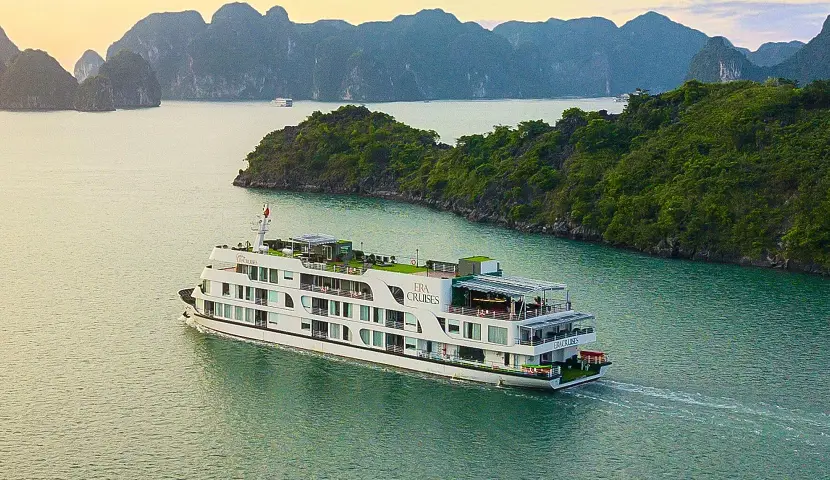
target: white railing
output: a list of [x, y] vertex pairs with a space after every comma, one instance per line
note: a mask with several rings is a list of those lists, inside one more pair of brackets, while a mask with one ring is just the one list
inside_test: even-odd
[[372, 301], [374, 296], [370, 293], [366, 293], [350, 291], [327, 287], [322, 287], [310, 284], [301, 284], [300, 289], [320, 293], [339, 296]]
[[322, 271], [336, 273], [342, 273], [354, 275], [362, 275], [365, 271], [365, 269], [361, 267], [356, 267], [340, 265], [332, 263], [320, 263], [303, 260], [302, 262], [303, 266], [309, 269]]
[[[418, 357], [465, 366], [496, 371], [505, 371], [533, 376], [541, 376], [537, 373], [530, 372], [530, 369], [493, 362], [479, 362], [462, 358], [457, 356], [446, 355], [436, 352], [428, 352], [424, 350], [417, 350], [416, 353]], [[554, 365], [550, 365], [548, 378], [552, 378], [561, 374], [561, 367]], [[535, 370], [548, 370], [547, 365], [543, 368], [538, 368]]]
[[567, 303], [560, 303], [545, 306], [541, 308], [531, 309], [523, 312], [513, 313], [498, 310], [467, 307], [462, 307], [449, 305], [443, 308], [443, 312], [459, 314], [467, 316], [513, 321], [518, 321], [556, 313], [568, 311], [569, 307]]

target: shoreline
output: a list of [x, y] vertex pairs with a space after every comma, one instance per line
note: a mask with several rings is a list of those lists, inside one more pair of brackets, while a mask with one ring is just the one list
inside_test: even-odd
[[288, 192], [351, 196], [384, 199], [427, 207], [437, 211], [452, 213], [472, 222], [489, 224], [525, 233], [537, 233], [584, 242], [599, 244], [619, 249], [641, 253], [652, 257], [761, 268], [814, 275], [824, 277], [830, 276], [830, 272], [814, 264], [805, 264], [777, 256], [767, 256], [767, 258], [757, 258], [730, 256], [699, 251], [688, 251], [677, 245], [667, 243], [655, 246], [649, 249], [641, 249], [630, 245], [614, 244], [603, 239], [601, 233], [586, 228], [563, 219], [553, 224], [546, 224], [515, 222], [469, 208], [460, 207], [450, 202], [444, 202], [400, 193], [395, 191], [381, 190], [370, 192], [358, 192], [323, 188], [316, 185], [305, 185], [295, 188], [280, 186], [275, 183], [258, 181], [240, 174], [231, 182], [234, 186], [252, 189]]

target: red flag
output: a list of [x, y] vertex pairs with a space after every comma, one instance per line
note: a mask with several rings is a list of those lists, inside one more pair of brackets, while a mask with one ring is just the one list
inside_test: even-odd
[[264, 212], [265, 217], [268, 218], [270, 214], [270, 210], [267, 206]]

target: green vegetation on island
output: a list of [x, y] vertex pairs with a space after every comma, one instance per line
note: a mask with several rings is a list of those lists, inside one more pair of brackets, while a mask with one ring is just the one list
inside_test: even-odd
[[459, 213], [475, 220], [495, 222], [520, 229], [600, 241], [659, 255], [781, 267], [812, 272], [830, 273], [830, 105], [830, 82], [818, 81], [799, 89], [789, 82], [705, 84], [694, 81], [666, 94], [634, 96], [622, 115], [568, 109], [554, 127], [542, 121], [526, 121], [514, 128], [498, 126], [489, 134], [461, 137], [454, 148], [438, 142], [436, 133], [411, 128], [382, 113], [350, 105], [327, 114], [317, 112], [299, 125], [268, 134], [247, 158], [248, 166], [233, 183], [241, 186], [373, 195], [412, 201]]

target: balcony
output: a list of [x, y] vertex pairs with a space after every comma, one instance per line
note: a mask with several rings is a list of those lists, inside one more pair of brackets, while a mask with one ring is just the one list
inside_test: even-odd
[[520, 321], [551, 314], [565, 312], [570, 310], [570, 306], [568, 302], [565, 302], [543, 306], [545, 307], [529, 309], [523, 312], [515, 313], [502, 310], [455, 306], [451, 305], [444, 307], [443, 311], [446, 313], [453, 313], [467, 316], [512, 321]]
[[345, 265], [334, 263], [316, 262], [312, 262], [302, 259], [303, 266], [309, 269], [335, 273], [341, 273], [353, 275], [361, 275], [366, 271], [362, 266], [352, 265]]
[[314, 307], [311, 307], [310, 312], [311, 313], [316, 315], [325, 316], [329, 316], [329, 313], [327, 308]]
[[328, 333], [327, 331], [315, 330], [316, 331], [312, 331], [312, 337], [314, 338], [327, 339], [328, 337]]
[[339, 296], [356, 299], [372, 301], [374, 296], [370, 293], [364, 293], [344, 290], [327, 287], [322, 287], [310, 284], [301, 284], [300, 288], [303, 290], [326, 294]]
[[399, 329], [400, 330], [404, 330], [404, 323], [402, 322], [391, 320], [386, 320], [385, 322], [385, 326], [389, 328]]

